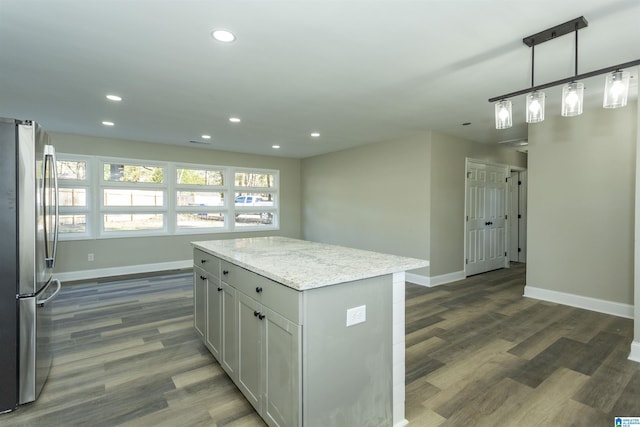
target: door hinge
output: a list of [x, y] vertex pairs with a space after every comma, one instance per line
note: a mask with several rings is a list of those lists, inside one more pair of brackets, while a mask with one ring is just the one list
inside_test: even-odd
[[508, 215], [505, 215], [505, 220], [509, 219], [508, 218]]
[[522, 215], [520, 214], [518, 214], [518, 219], [521, 219], [522, 217]]
[[521, 248], [518, 248], [518, 253], [520, 253], [522, 251]]
[[522, 185], [522, 181], [518, 181], [518, 185]]
[[467, 214], [466, 219], [467, 223], [469, 221], [469, 217]]
[[504, 256], [506, 257], [507, 256], [507, 252], [504, 252]]
[[509, 177], [505, 178], [505, 182], [509, 183], [508, 182], [509, 178], [507, 178]]
[[471, 172], [467, 172], [466, 175], [466, 176], [469, 180], [471, 177]]
[[465, 259], [465, 264], [468, 264], [468, 258]]

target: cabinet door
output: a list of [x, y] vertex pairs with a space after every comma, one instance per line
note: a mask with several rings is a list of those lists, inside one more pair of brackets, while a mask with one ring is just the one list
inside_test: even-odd
[[259, 414], [262, 410], [261, 406], [262, 382], [261, 374], [263, 362], [261, 349], [264, 321], [260, 318], [263, 316], [261, 304], [240, 292], [236, 292], [237, 305], [238, 333], [238, 380], [237, 384], [239, 388]]
[[223, 368], [235, 382], [237, 378], [238, 362], [238, 340], [237, 311], [236, 290], [222, 281], [222, 291], [220, 292], [222, 299], [221, 306], [222, 312], [221, 317], [222, 325], [222, 346], [220, 362]]
[[264, 415], [269, 425], [283, 427], [287, 426], [296, 427], [301, 425], [300, 396], [301, 384], [299, 343], [300, 339], [298, 326], [271, 310], [264, 308], [264, 317], [265, 329], [264, 333], [265, 371], [265, 398]]
[[194, 326], [197, 333], [204, 339], [206, 327], [206, 306], [207, 280], [206, 273], [198, 268], [194, 268], [194, 288], [193, 292], [194, 304]]
[[222, 341], [223, 319], [222, 315], [223, 289], [217, 278], [207, 275], [207, 295], [206, 316], [207, 320], [206, 337], [206, 344], [213, 356], [219, 361], [221, 360]]

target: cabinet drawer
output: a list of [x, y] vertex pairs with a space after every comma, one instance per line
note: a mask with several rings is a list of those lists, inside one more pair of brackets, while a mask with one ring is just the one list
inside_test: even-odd
[[297, 324], [299, 324], [299, 304], [300, 292], [274, 281], [222, 260], [221, 265], [222, 274], [221, 280], [254, 299], [265, 306]]
[[218, 286], [220, 282], [218, 275], [215, 275], [200, 267], [194, 265], [194, 269], [193, 270], [195, 277], [195, 279], [206, 280], [216, 286]]
[[220, 268], [220, 260], [216, 257], [205, 252], [199, 249], [194, 249], [194, 265], [201, 268], [205, 270], [209, 273], [217, 278], [219, 276]]

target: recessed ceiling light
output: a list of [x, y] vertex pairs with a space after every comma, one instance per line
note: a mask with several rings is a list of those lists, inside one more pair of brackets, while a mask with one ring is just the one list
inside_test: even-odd
[[318, 132], [313, 132], [309, 135], [312, 137], [316, 138], [320, 137], [320, 133]]
[[121, 97], [117, 95], [110, 94], [106, 95], [106, 98], [112, 101], [116, 101], [117, 102], [122, 101], [122, 97]]
[[211, 139], [211, 136], [206, 134], [204, 134], [200, 136], [204, 139]]
[[272, 148], [275, 149], [279, 149], [280, 147], [280, 145], [272, 145]]
[[211, 34], [214, 39], [218, 41], [227, 43], [235, 40], [235, 35], [230, 32], [226, 30], [220, 29], [216, 29], [218, 30], [213, 30]]
[[102, 124], [106, 126], [114, 126], [114, 122], [108, 121], [102, 121]]
[[229, 121], [233, 123], [237, 123], [241, 122], [241, 119], [236, 117], [233, 117], [229, 118]]

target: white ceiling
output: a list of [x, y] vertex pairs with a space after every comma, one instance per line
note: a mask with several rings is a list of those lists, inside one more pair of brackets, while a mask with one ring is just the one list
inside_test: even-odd
[[[470, 0], [376, 1], [325, 0], [261, 1], [223, 0], [0, 0], [0, 116], [33, 119], [50, 131], [185, 145], [210, 133], [212, 149], [294, 157], [306, 157], [368, 143], [405, 137], [432, 130], [484, 143], [526, 138], [523, 96], [514, 99], [514, 128], [500, 131], [494, 129], [493, 105], [487, 102], [489, 98], [530, 86], [531, 52], [521, 38], [583, 15], [590, 25], [579, 32], [579, 74], [640, 58], [640, 0]], [[574, 37], [569, 34], [535, 47], [535, 84], [539, 84], [573, 75]], [[604, 76], [585, 80], [587, 108], [601, 106]], [[547, 89], [547, 115], [559, 113], [560, 87]], [[214, 28], [230, 29], [238, 40], [225, 45], [209, 37]], [[105, 100], [106, 93], [120, 94], [124, 100], [118, 104]], [[241, 117], [241, 124], [228, 123], [231, 116]], [[102, 126], [103, 119], [115, 122], [113, 127]], [[321, 132], [321, 138], [310, 138], [311, 131]], [[634, 89], [637, 93], [637, 72], [634, 68]]]

